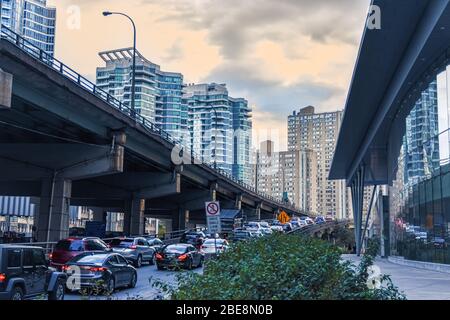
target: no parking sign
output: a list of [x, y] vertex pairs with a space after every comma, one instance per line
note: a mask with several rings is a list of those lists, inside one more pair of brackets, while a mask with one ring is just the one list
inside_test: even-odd
[[205, 204], [206, 218], [207, 216], [208, 231], [211, 233], [220, 233], [221, 231], [220, 209], [220, 203], [216, 201], [217, 202], [206, 202]]

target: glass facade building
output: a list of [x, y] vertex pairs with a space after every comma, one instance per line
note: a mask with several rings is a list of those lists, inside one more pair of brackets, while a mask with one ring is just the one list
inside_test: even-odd
[[390, 202], [391, 228], [390, 232], [391, 254], [401, 256], [411, 260], [450, 264], [450, 138], [449, 134], [450, 122], [450, 66], [447, 66], [425, 76], [428, 81], [420, 81], [415, 91], [421, 92], [409, 102], [412, 110], [406, 120], [405, 126], [406, 130], [398, 162], [397, 178], [390, 190]]
[[231, 98], [225, 84], [199, 84], [185, 86], [183, 100], [188, 109], [189, 118], [188, 123], [192, 150], [201, 157], [203, 161], [213, 164], [245, 183], [251, 183], [251, 161], [250, 157], [252, 124], [251, 119], [251, 111], [246, 100], [241, 98]]
[[234, 139], [233, 142], [233, 160], [232, 173], [237, 179], [251, 185], [252, 180], [251, 171], [252, 173], [251, 160], [251, 151], [252, 131], [251, 110], [248, 106], [248, 101], [242, 98], [235, 99], [230, 97], [230, 102], [232, 106]]
[[1, 23], [22, 36], [36, 46], [53, 56], [55, 48], [56, 11], [56, 9], [52, 7], [48, 7], [45, 0], [0, 0], [1, 4]]
[[[140, 114], [174, 137], [180, 139], [187, 135], [187, 107], [182, 104], [183, 75], [179, 73], [165, 72], [161, 70], [160, 66], [149, 61], [137, 51], [136, 68], [136, 83], [135, 104], [136, 112]], [[131, 106], [132, 63], [133, 48], [127, 48], [98, 53], [105, 62], [106, 66], [97, 68], [97, 86], [121, 101], [126, 105]]]

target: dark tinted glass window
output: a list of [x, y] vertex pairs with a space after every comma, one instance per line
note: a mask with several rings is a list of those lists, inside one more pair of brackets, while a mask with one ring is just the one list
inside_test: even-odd
[[107, 264], [111, 265], [116, 264], [118, 263], [117, 256], [114, 255], [112, 256], [108, 259]]
[[107, 257], [108, 256], [104, 254], [92, 255], [88, 254], [90, 255], [80, 255], [72, 259], [71, 262], [84, 263], [103, 263]]
[[24, 249], [23, 252], [23, 266], [25, 267], [29, 267], [34, 265], [33, 262], [33, 253], [32, 249]]
[[235, 232], [235, 236], [238, 237], [248, 237], [250, 234], [247, 232]]
[[127, 264], [127, 263], [126, 259], [121, 256], [117, 256], [118, 260], [120, 264]]
[[148, 242], [150, 246], [159, 246], [163, 245], [163, 242], [159, 239], [151, 239], [153, 240], [149, 240]]
[[146, 246], [149, 244], [143, 239], [138, 239], [137, 242], [138, 245], [142, 246]]
[[83, 251], [83, 244], [82, 240], [72, 240], [74, 241], [66, 240], [62, 240], [58, 242], [55, 247], [55, 250], [72, 251]]
[[86, 240], [85, 243], [85, 249], [89, 251], [102, 251], [108, 248], [107, 247], [107, 246], [100, 241], [98, 240]]
[[45, 255], [43, 251], [44, 250], [34, 249], [33, 250], [33, 257], [34, 265], [39, 266], [45, 265], [47, 264], [46, 262]]
[[130, 247], [134, 244], [134, 240], [132, 239], [113, 239], [110, 244], [112, 248], [113, 247], [119, 247], [126, 248]]
[[185, 246], [179, 246], [173, 245], [165, 248], [164, 252], [167, 253], [183, 253], [187, 252], [187, 247]]
[[12, 268], [15, 267], [20, 267], [21, 265], [21, 250], [19, 249], [11, 249], [9, 250], [8, 251], [8, 267]]

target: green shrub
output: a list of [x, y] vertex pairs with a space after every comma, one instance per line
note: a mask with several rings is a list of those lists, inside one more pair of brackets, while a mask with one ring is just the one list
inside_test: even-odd
[[323, 241], [291, 235], [275, 234], [275, 235], [237, 244], [217, 259], [209, 261], [206, 265], [203, 275], [190, 272], [178, 275], [178, 288], [172, 287], [160, 282], [154, 282], [153, 285], [159, 288], [175, 300], [330, 300], [353, 299], [405, 299], [392, 284], [389, 278], [385, 276], [381, 277], [381, 287], [377, 289], [369, 289], [367, 284], [369, 275], [368, 268], [372, 263], [373, 257], [366, 255], [358, 268], [341, 260], [341, 252], [338, 248]]

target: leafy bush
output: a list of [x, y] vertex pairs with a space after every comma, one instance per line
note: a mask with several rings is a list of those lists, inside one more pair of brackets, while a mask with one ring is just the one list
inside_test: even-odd
[[[176, 288], [161, 282], [153, 282], [154, 286], [158, 287], [173, 299], [178, 300], [330, 300], [353, 299], [405, 299], [394, 286], [388, 276], [382, 276], [380, 280], [380, 287], [373, 289], [368, 288], [369, 268], [373, 261], [373, 256], [366, 255], [358, 267], [341, 260], [341, 252], [338, 248], [323, 241], [298, 236], [278, 234], [272, 236], [257, 239], [249, 242], [236, 244], [228, 251], [215, 260], [210, 261], [206, 264], [203, 276], [190, 272], [178, 275], [178, 287]], [[373, 249], [369, 249], [368, 253], [373, 253]]]
[[335, 245], [343, 249], [343, 252], [347, 253], [352, 251], [352, 249], [355, 243], [355, 236], [354, 231], [342, 226], [337, 226], [334, 231], [333, 233], [333, 237], [335, 240]]

